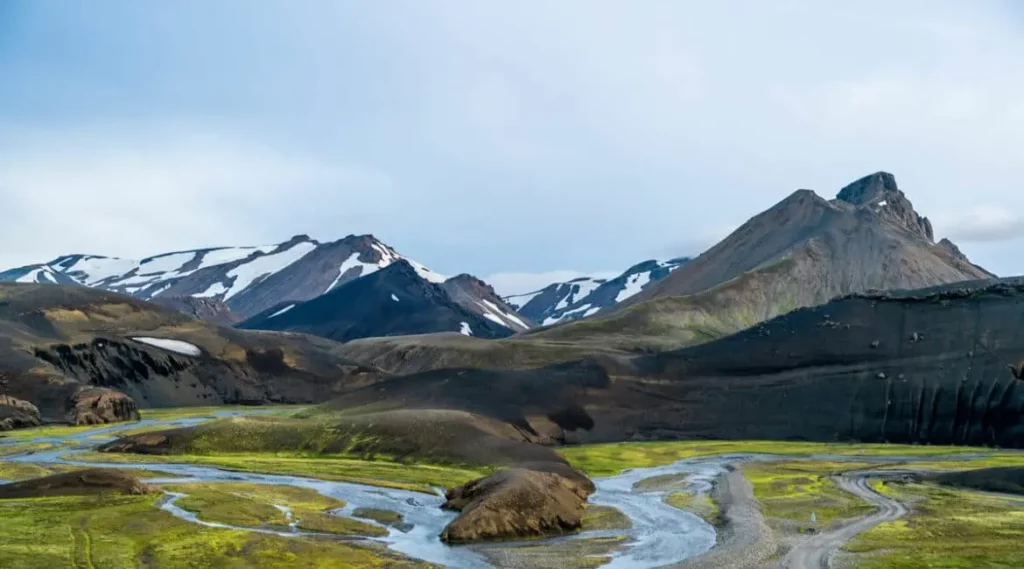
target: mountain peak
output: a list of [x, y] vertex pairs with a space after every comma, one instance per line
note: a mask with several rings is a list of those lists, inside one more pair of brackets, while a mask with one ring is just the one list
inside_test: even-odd
[[894, 176], [886, 172], [877, 172], [860, 179], [844, 187], [837, 195], [837, 201], [845, 202], [860, 208], [868, 208], [889, 221], [930, 242], [934, 241], [933, 229], [929, 220], [915, 211], [912, 203], [898, 187]]
[[890, 194], [898, 193], [902, 195], [898, 188], [894, 175], [883, 170], [859, 179], [841, 189], [837, 196], [838, 200], [859, 206], [870, 204], [883, 200]]

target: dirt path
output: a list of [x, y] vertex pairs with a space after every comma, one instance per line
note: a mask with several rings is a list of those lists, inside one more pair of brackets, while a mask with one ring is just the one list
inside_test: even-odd
[[853, 494], [878, 508], [877, 512], [815, 536], [793, 548], [782, 560], [780, 567], [787, 569], [828, 569], [834, 552], [845, 543], [857, 535], [880, 524], [898, 519], [906, 515], [909, 509], [901, 503], [876, 492], [867, 484], [868, 474], [863, 472], [844, 474], [832, 477], [836, 484], [844, 490]]
[[669, 566], [673, 569], [734, 569], [756, 567], [776, 551], [776, 544], [773, 533], [764, 521], [759, 504], [754, 497], [752, 486], [740, 470], [733, 469], [718, 480], [714, 492], [715, 499], [722, 510], [725, 524], [720, 530], [718, 543], [710, 551], [680, 563]]

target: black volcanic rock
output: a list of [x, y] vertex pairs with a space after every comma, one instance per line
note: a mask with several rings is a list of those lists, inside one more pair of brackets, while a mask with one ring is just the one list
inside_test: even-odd
[[240, 324], [240, 328], [304, 332], [344, 342], [358, 338], [443, 332], [459, 332], [466, 329], [474, 336], [485, 338], [498, 338], [510, 335], [513, 330], [489, 320], [455, 302], [442, 286], [425, 280], [406, 260], [400, 260], [379, 271], [336, 288], [310, 301], [299, 303], [284, 303]]

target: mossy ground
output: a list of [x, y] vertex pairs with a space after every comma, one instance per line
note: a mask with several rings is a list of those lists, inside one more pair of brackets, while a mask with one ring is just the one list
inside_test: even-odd
[[582, 524], [581, 531], [600, 530], [615, 530], [628, 529], [632, 527], [632, 523], [630, 519], [618, 509], [609, 506], [590, 504], [586, 507], [581, 519]]
[[1015, 568], [1024, 567], [1024, 505], [1020, 501], [962, 490], [952, 489], [926, 484], [883, 484], [876, 482], [872, 484], [878, 490], [911, 505], [911, 513], [903, 519], [881, 525], [862, 534], [846, 545], [845, 550], [856, 554], [856, 567], [866, 569], [914, 569], [925, 567], [936, 569]]
[[810, 528], [812, 512], [816, 518], [815, 527], [823, 528], [835, 521], [859, 517], [875, 511], [874, 507], [837, 487], [830, 476], [836, 471], [872, 467], [870, 463], [840, 462], [809, 460], [789, 461], [752, 463], [743, 466], [743, 473], [751, 483], [755, 497], [761, 505], [765, 517], [769, 519], [794, 521]]
[[871, 444], [822, 443], [755, 440], [742, 441], [691, 441], [616, 443], [562, 447], [559, 452], [574, 465], [592, 476], [607, 476], [619, 474], [625, 469], [666, 465], [683, 459], [724, 454], [768, 454], [802, 456], [825, 454], [852, 456], [918, 456], [985, 453], [986, 449], [971, 447]]
[[216, 467], [228, 470], [298, 476], [433, 493], [435, 487], [448, 488], [485, 475], [483, 470], [478, 471], [440, 465], [397, 463], [383, 460], [369, 461], [328, 456], [320, 457], [296, 456], [285, 453], [231, 453], [204, 455], [143, 455], [123, 453], [105, 453], [91, 452], [76, 455], [76, 459], [93, 462], [153, 464], [156, 470], [159, 463], [185, 463]]
[[426, 567], [380, 549], [338, 541], [291, 538], [241, 531], [201, 527], [178, 519], [156, 507], [161, 495], [137, 496], [108, 496], [44, 498], [0, 501], [0, 566], [6, 569], [73, 568], [134, 569], [140, 567], [158, 567], [162, 569], [192, 569], [200, 567], [218, 569], [281, 569], [297, 567], [320, 569]]
[[[298, 529], [315, 532], [362, 536], [382, 536], [388, 534], [383, 528], [343, 517], [329, 515], [329, 511], [346, 505], [343, 501], [321, 495], [313, 490], [287, 486], [274, 486], [243, 483], [193, 483], [165, 487], [165, 490], [187, 494], [175, 503], [182, 508], [197, 514], [200, 519], [237, 526], [288, 529], [289, 523], [294, 520]], [[290, 520], [280, 506], [289, 508], [293, 516]]]
[[374, 508], [355, 508], [352, 513], [353, 517], [372, 520], [377, 522], [383, 525], [392, 526], [402, 523], [404, 517], [397, 512], [390, 510]]
[[705, 493], [692, 494], [685, 492], [673, 492], [666, 495], [664, 499], [665, 503], [677, 508], [689, 511], [700, 517], [712, 525], [716, 526], [721, 525], [721, 514], [718, 505], [709, 494]]

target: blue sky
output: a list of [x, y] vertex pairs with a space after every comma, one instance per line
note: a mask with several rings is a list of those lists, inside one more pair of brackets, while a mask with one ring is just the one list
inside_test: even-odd
[[372, 232], [405, 254], [448, 274], [471, 271], [510, 293], [559, 276], [621, 269], [646, 258], [694, 254], [797, 188], [810, 188], [830, 198], [845, 183], [876, 170], [892, 171], [917, 208], [977, 262], [1000, 274], [1023, 274], [1024, 198], [1024, 12], [1011, 1], [920, 0], [847, 2], [734, 0], [721, 2], [483, 1], [260, 1], [0, 0], [0, 230], [0, 266], [18, 265], [76, 251], [133, 257], [193, 247], [277, 242], [302, 232], [323, 240]]

